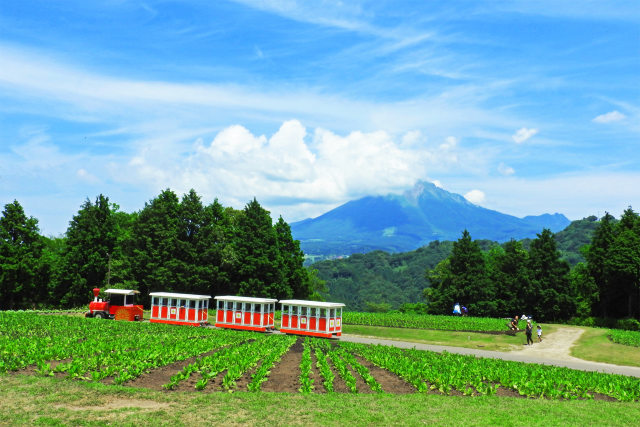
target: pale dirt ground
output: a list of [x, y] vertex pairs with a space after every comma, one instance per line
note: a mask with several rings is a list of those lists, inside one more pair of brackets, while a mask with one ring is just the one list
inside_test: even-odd
[[557, 326], [555, 332], [546, 335], [543, 328], [543, 333], [542, 342], [538, 342], [538, 340], [535, 327], [533, 335], [534, 345], [525, 345], [519, 350], [509, 352], [515, 355], [526, 355], [553, 359], [557, 360], [576, 361], [582, 360], [570, 355], [570, 349], [579, 338], [584, 333], [583, 329], [575, 327]]

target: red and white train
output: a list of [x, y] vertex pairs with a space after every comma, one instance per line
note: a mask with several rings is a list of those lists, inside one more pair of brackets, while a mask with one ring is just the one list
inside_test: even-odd
[[[216, 313], [214, 323], [215, 327], [265, 332], [276, 330], [275, 325], [276, 302], [280, 304], [282, 314], [280, 332], [288, 334], [305, 335], [329, 338], [342, 336], [342, 310], [345, 304], [339, 303], [298, 300], [279, 300], [274, 299], [236, 296], [216, 296], [214, 300]], [[209, 324], [208, 313], [211, 296], [162, 292], [151, 292], [150, 322], [182, 325], [203, 326]], [[100, 291], [97, 287], [93, 290], [95, 298], [90, 304], [86, 317], [107, 318], [119, 320], [143, 320], [142, 305], [135, 305], [134, 298], [138, 291], [130, 290], [108, 289], [104, 291], [109, 297], [109, 301], [103, 301], [97, 297]]]

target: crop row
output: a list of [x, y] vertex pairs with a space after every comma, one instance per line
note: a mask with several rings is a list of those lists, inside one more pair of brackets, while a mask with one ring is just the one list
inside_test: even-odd
[[595, 393], [610, 396], [622, 401], [640, 400], [640, 378], [594, 372], [585, 372], [559, 367], [515, 362], [446, 353], [438, 353], [413, 349], [407, 350], [386, 346], [349, 343], [341, 342], [340, 346], [401, 377], [411, 384], [420, 392], [435, 390], [448, 394], [455, 390], [466, 395], [488, 395], [495, 394], [499, 387], [515, 391], [522, 396], [572, 399], [577, 398], [592, 398]]
[[[201, 328], [179, 328], [169, 325], [132, 322], [113, 322], [66, 316], [46, 316], [33, 314], [1, 312], [0, 317], [0, 372], [13, 371], [36, 365], [39, 373], [43, 375], [52, 375], [56, 372], [65, 372], [67, 377], [96, 381], [111, 376], [117, 384], [135, 378], [147, 371], [219, 348], [240, 343], [253, 336], [250, 332], [219, 331]], [[53, 368], [50, 361], [58, 361]]]
[[508, 321], [504, 319], [494, 318], [431, 315], [400, 313], [378, 313], [356, 312], [343, 312], [342, 324], [407, 328], [464, 331], [494, 332], [507, 330], [507, 325]]
[[[238, 379], [251, 373], [248, 391], [259, 391], [263, 382], [268, 379], [271, 369], [299, 338], [289, 336], [133, 322], [115, 322], [66, 316], [45, 316], [34, 314], [0, 312], [0, 373], [36, 365], [41, 375], [52, 375], [56, 372], [64, 372], [68, 378], [96, 381], [111, 377], [115, 383], [122, 383], [161, 366], [189, 358], [196, 359], [171, 378], [165, 387], [171, 389], [195, 375], [195, 389], [204, 389], [215, 378], [219, 378], [224, 389], [235, 389]], [[351, 393], [359, 393], [360, 377], [369, 389], [379, 392], [383, 390], [363, 359], [402, 378], [419, 392], [434, 390], [447, 394], [455, 391], [468, 395], [495, 394], [501, 387], [529, 397], [568, 398], [591, 398], [598, 393], [626, 401], [640, 400], [640, 379], [617, 375], [577, 371], [563, 368], [416, 350], [305, 338], [299, 373], [301, 392], [310, 392], [321, 383], [328, 392], [334, 391], [336, 378], [340, 378]], [[315, 370], [321, 378], [314, 384], [312, 376], [315, 358]]]
[[613, 329], [608, 331], [608, 336], [613, 342], [629, 346], [640, 347], [640, 332], [636, 331], [632, 331]]

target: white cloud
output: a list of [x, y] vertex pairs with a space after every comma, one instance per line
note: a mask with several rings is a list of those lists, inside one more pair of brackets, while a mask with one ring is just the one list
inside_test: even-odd
[[147, 150], [140, 150], [129, 162], [127, 174], [120, 174], [119, 179], [145, 183], [150, 186], [158, 186], [157, 190], [168, 186], [178, 192], [184, 192], [193, 187], [206, 197], [218, 197], [229, 205], [240, 207], [254, 196], [272, 210], [285, 207], [289, 215], [293, 207], [303, 217], [323, 213], [328, 205], [336, 205], [356, 197], [402, 191], [412, 186], [417, 180], [425, 179], [428, 166], [439, 162], [438, 156], [419, 148], [405, 148], [388, 133], [381, 131], [367, 133], [358, 131], [342, 135], [318, 127], [309, 136], [305, 127], [297, 120], [285, 121], [273, 136], [255, 135], [242, 126], [234, 125], [220, 131], [208, 145], [197, 140], [190, 152], [181, 160], [169, 153], [159, 156]]
[[515, 142], [519, 144], [524, 142], [529, 139], [533, 136], [538, 133], [538, 129], [531, 129], [523, 127], [523, 128], [519, 129], [513, 136], [512, 134], [512, 138]]
[[617, 122], [625, 119], [626, 117], [625, 115], [616, 110], [597, 116], [592, 121], [596, 123], [606, 124], [607, 123]]
[[504, 164], [505, 163], [500, 163], [498, 166], [498, 172], [503, 175], [507, 176], [515, 174], [515, 172], [514, 168], [511, 167]]
[[93, 174], [89, 172], [85, 169], [81, 168], [76, 171], [76, 176], [85, 182], [91, 184], [96, 184], [100, 183], [100, 179]]
[[464, 197], [470, 202], [476, 204], [480, 204], [484, 202], [486, 198], [485, 193], [480, 190], [474, 189], [464, 194]]

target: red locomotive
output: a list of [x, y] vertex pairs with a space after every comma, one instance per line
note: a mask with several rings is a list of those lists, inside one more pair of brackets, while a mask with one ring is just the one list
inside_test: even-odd
[[89, 311], [85, 313], [85, 317], [103, 318], [110, 319], [134, 321], [143, 321], [143, 305], [135, 305], [135, 295], [141, 293], [136, 290], [108, 289], [103, 292], [108, 295], [108, 299], [104, 301], [99, 298], [100, 288], [93, 288], [94, 299], [89, 305]]

